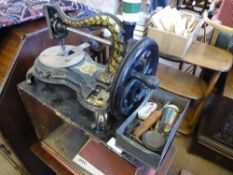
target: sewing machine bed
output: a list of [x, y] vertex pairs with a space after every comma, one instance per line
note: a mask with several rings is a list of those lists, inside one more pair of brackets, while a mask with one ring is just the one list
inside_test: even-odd
[[[23, 103], [26, 104], [25, 106], [33, 125], [35, 128], [37, 136], [41, 141], [46, 135], [40, 128], [38, 125], [39, 123], [33, 118], [35, 111], [35, 107], [36, 108], [33, 104], [29, 104], [29, 98], [32, 98], [33, 101], [39, 101], [45, 108], [49, 108], [56, 116], [58, 118], [62, 121], [74, 126], [82, 130], [89, 135], [105, 143], [114, 135], [115, 131], [125, 119], [115, 120], [112, 124], [107, 133], [101, 134], [97, 133], [96, 131], [90, 128], [95, 124], [95, 118], [94, 114], [83, 107], [81, 105], [76, 98], [76, 93], [67, 87], [62, 85], [51, 85], [43, 83], [37, 80], [35, 80], [32, 85], [27, 85], [26, 81], [19, 84], [18, 87]], [[22, 95], [22, 93], [26, 93], [28, 95]]]
[[[90, 128], [93, 124], [95, 120], [94, 115], [89, 111], [82, 107], [78, 101], [76, 100], [76, 96], [75, 92], [65, 86], [61, 85], [51, 85], [43, 83], [37, 80], [36, 79], [32, 85], [27, 84], [26, 81], [23, 82], [18, 85], [18, 90], [26, 111], [29, 117], [34, 129], [38, 139], [43, 142], [47, 142], [53, 133], [60, 128], [63, 128], [64, 125], [68, 126], [69, 125], [73, 128], [77, 128], [76, 132], [82, 132], [78, 135], [85, 135], [90, 138], [97, 140], [106, 146], [111, 149], [107, 144], [111, 137], [115, 137], [115, 132], [118, 127], [124, 122], [124, 118], [114, 120], [111, 125], [108, 131], [102, 135], [98, 133]], [[121, 156], [125, 159], [129, 161], [137, 167], [144, 166], [141, 162], [133, 158], [127, 154], [123, 153]], [[83, 138], [80, 138], [79, 142], [83, 142]], [[76, 146], [80, 148], [80, 143]], [[78, 141], [72, 141], [75, 143]], [[74, 150], [78, 151], [77, 148]], [[64, 156], [67, 157], [71, 156]]]
[[[112, 119], [110, 128], [103, 134], [98, 134], [95, 130], [91, 129], [95, 122], [95, 116], [89, 111], [82, 107], [78, 101], [76, 100], [76, 96], [75, 92], [64, 86], [60, 85], [51, 85], [43, 83], [37, 80], [36, 79], [32, 85], [27, 84], [26, 81], [23, 82], [18, 85], [18, 89], [26, 110], [28, 114], [33, 126], [37, 136], [40, 141], [45, 140], [52, 133], [58, 128], [65, 124], [67, 124], [77, 128], [83, 133], [89, 137], [93, 138], [97, 140], [105, 145], [111, 149], [107, 144], [111, 137], [116, 137], [116, 130], [121, 131], [130, 120], [136, 116], [134, 112], [127, 120], [124, 118]], [[152, 167], [156, 168], [159, 166], [166, 154], [169, 149], [173, 139], [176, 131], [183, 117], [180, 116], [164, 149], [161, 156], [155, 152], [157, 159], [157, 163]], [[148, 166], [145, 162], [141, 161], [141, 159], [133, 155], [127, 151], [121, 154], [120, 156], [129, 161], [137, 167], [142, 166]], [[183, 99], [183, 101], [187, 106], [188, 102], [184, 99], [160, 89], [157, 90], [160, 99], [164, 97], [173, 99], [173, 101]], [[185, 105], [183, 105], [182, 110], [185, 111]], [[159, 95], [160, 92], [163, 92], [162, 96]]]

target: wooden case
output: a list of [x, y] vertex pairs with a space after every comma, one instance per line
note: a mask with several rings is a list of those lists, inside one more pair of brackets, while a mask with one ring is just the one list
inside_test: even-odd
[[165, 55], [167, 56], [171, 56], [175, 57], [179, 59], [182, 59], [185, 55], [187, 51], [190, 47], [193, 42], [196, 38], [196, 34], [200, 28], [203, 23], [200, 19], [197, 18], [195, 22], [196, 24], [195, 28], [192, 32], [187, 38], [183, 36], [173, 33], [165, 31], [163, 31], [151, 26], [148, 27], [148, 36], [152, 38], [157, 42], [159, 47], [160, 53]]

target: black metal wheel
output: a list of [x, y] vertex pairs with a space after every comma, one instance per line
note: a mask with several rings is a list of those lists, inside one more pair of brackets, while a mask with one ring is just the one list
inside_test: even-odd
[[110, 110], [114, 116], [118, 117], [122, 116], [123, 117], [128, 115], [139, 106], [146, 96], [150, 90], [156, 88], [160, 82], [156, 79], [155, 74], [157, 69], [158, 61], [158, 56], [159, 54], [158, 47], [155, 41], [149, 38], [144, 38], [136, 43], [130, 50], [126, 55], [119, 67], [114, 77], [113, 82], [111, 86], [111, 91], [109, 101], [109, 106]]

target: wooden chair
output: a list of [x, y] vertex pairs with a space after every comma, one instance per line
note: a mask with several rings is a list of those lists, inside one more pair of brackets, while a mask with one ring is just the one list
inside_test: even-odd
[[[221, 72], [227, 72], [231, 68], [232, 62], [232, 55], [227, 51], [213, 46], [216, 40], [215, 34], [217, 30], [215, 30], [210, 44], [195, 41], [191, 46], [182, 60], [185, 63], [189, 63], [207, 69], [213, 70], [213, 73], [210, 78], [209, 82], [205, 82], [201, 77], [197, 77], [193, 75], [189, 74], [168, 66], [160, 64], [158, 67], [157, 75], [160, 80], [160, 86], [165, 89], [176, 94], [189, 98], [189, 99], [199, 101], [196, 107], [193, 116], [192, 114], [188, 117], [185, 118], [180, 128], [180, 131], [185, 134], [191, 134], [198, 120], [208, 98], [210, 94], [213, 90], [220, 76]], [[217, 24], [208, 18], [205, 13], [205, 22], [215, 28], [225, 32], [232, 33], [233, 29], [228, 27]]]
[[[211, 42], [211, 44], [215, 44], [216, 42], [220, 31], [222, 31], [231, 35], [231, 36], [233, 40], [233, 28], [231, 27], [226, 26], [219, 24], [219, 23], [209, 19], [207, 15], [204, 16], [204, 17], [207, 24], [213, 26], [215, 28]], [[227, 77], [225, 83], [223, 94], [223, 96], [233, 99], [233, 68], [230, 68], [232, 69], [228, 72]], [[229, 49], [228, 47], [227, 49]]]

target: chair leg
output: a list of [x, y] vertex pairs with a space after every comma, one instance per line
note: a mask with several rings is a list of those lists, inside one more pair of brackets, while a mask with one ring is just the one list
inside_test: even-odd
[[206, 102], [209, 96], [213, 90], [218, 80], [221, 73], [222, 72], [215, 71], [213, 74], [209, 83], [209, 85], [206, 91], [203, 99], [198, 106], [196, 111], [195, 111], [194, 115], [191, 120], [189, 124], [190, 131], [192, 132], [196, 125], [201, 115], [201, 113], [202, 113]]
[[179, 64], [179, 70], [183, 71], [182, 70], [183, 68], [183, 64], [185, 63], [181, 62]]
[[193, 65], [193, 68], [192, 75], [195, 75], [196, 74], [197, 66], [198, 65]]
[[213, 90], [216, 84], [217, 80], [218, 80], [221, 73], [222, 72], [215, 71], [211, 77], [211, 79], [208, 87], [201, 102], [198, 105], [195, 111], [194, 110], [194, 114], [190, 116], [190, 119], [184, 119], [179, 129], [179, 133], [180, 132], [187, 135], [192, 133], [202, 113], [205, 106], [207, 100], [209, 96]]

